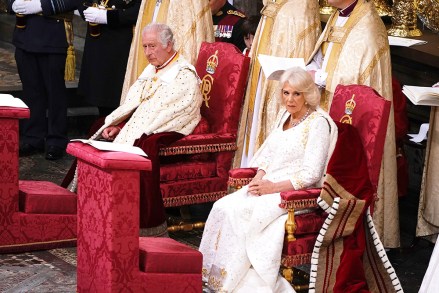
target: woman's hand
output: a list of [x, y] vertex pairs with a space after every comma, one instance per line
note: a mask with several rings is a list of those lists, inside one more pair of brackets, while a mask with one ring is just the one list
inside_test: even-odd
[[102, 137], [107, 140], [109, 141], [113, 141], [118, 134], [120, 132], [121, 128], [117, 126], [110, 126], [106, 128], [105, 128], [102, 133]]
[[261, 179], [256, 181], [252, 180], [248, 186], [248, 192], [253, 195], [260, 196], [260, 195], [269, 194], [277, 192], [275, 183], [265, 179]]

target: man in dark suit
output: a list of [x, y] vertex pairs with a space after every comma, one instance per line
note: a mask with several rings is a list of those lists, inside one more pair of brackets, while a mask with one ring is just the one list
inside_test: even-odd
[[68, 44], [66, 33], [68, 33], [68, 26], [65, 22], [71, 20], [72, 12], [77, 6], [77, 0], [62, 0], [58, 1], [48, 0], [10, 0], [9, 9], [17, 14], [17, 24], [13, 36], [13, 43], [16, 48], [15, 55], [18, 71], [23, 87], [23, 100], [28, 106], [30, 110], [30, 119], [22, 121], [21, 129], [22, 133], [21, 137], [20, 154], [22, 156], [43, 152], [46, 146], [46, 160], [56, 160], [63, 156], [67, 143], [67, 100], [64, 76]]
[[244, 36], [241, 27], [243, 22], [246, 17], [244, 13], [233, 6], [226, 0], [210, 0], [210, 4], [213, 17], [214, 30], [215, 40], [218, 41], [231, 43], [238, 47], [242, 52], [246, 47], [244, 40]]

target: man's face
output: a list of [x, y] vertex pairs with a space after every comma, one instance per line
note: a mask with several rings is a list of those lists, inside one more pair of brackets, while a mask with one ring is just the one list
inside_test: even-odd
[[227, 0], [209, 0], [210, 7], [213, 15], [215, 15], [225, 4]]
[[350, 4], [354, 2], [354, 0], [328, 0], [328, 4], [331, 6], [335, 7], [339, 9], [343, 9], [350, 5]]
[[172, 45], [169, 43], [164, 49], [162, 44], [159, 40], [159, 34], [155, 31], [148, 31], [142, 34], [142, 42], [144, 53], [149, 63], [156, 67], [160, 66], [166, 62], [170, 58], [172, 54]]

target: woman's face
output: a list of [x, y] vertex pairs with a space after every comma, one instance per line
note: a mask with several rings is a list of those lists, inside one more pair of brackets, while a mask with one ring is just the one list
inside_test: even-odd
[[282, 89], [281, 93], [283, 102], [286, 109], [293, 117], [299, 117], [305, 114], [307, 110], [307, 108], [305, 105], [305, 99], [303, 93], [299, 92], [287, 82], [285, 82], [282, 88]]

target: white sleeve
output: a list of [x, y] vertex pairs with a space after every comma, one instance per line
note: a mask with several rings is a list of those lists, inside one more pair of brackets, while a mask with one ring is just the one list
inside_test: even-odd
[[327, 159], [330, 140], [330, 127], [328, 121], [323, 117], [319, 117], [314, 120], [310, 127], [303, 160], [302, 168], [296, 172], [290, 180], [296, 190], [307, 188], [312, 186], [319, 182], [323, 175], [323, 173]]

